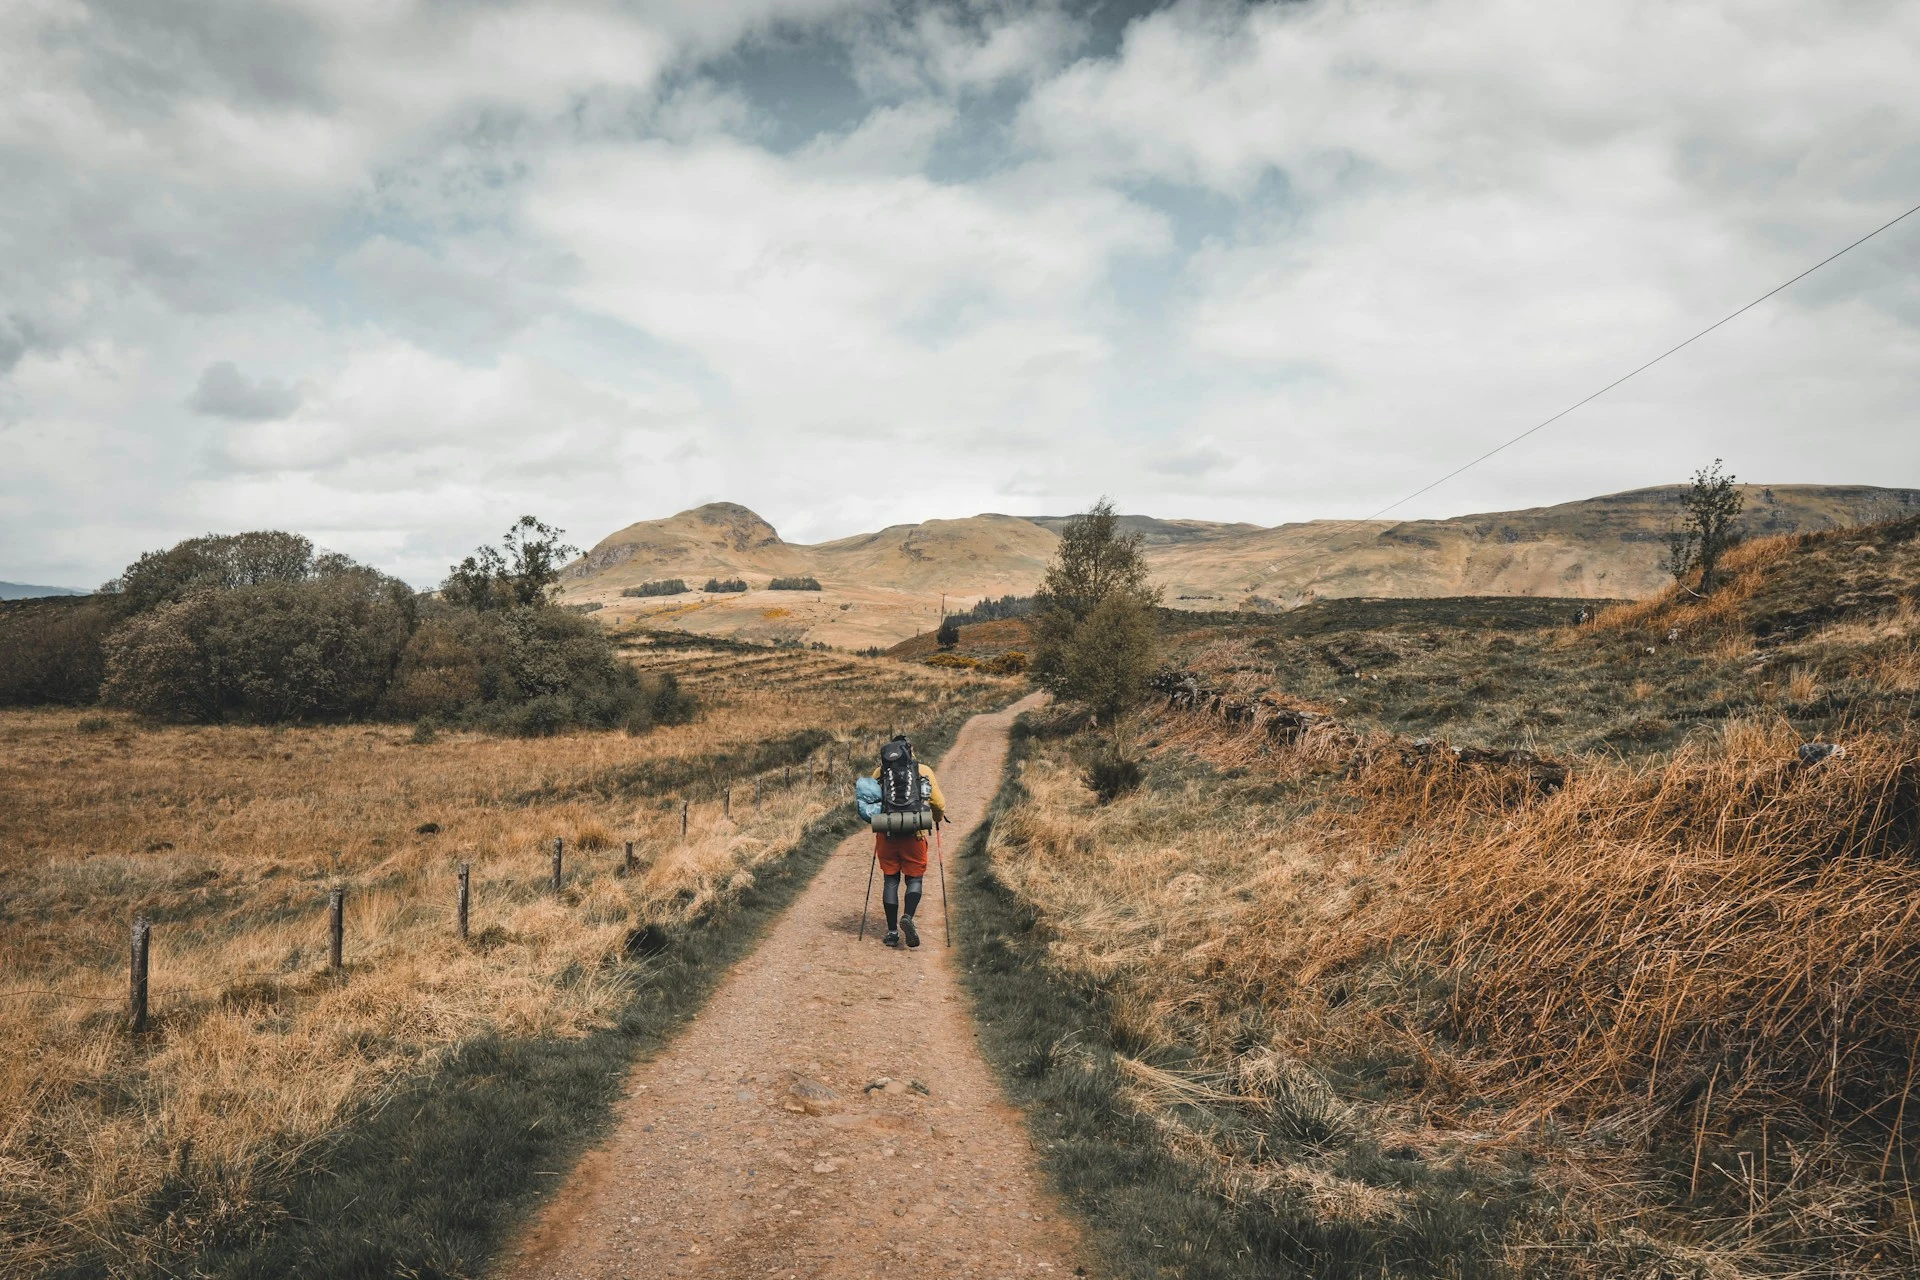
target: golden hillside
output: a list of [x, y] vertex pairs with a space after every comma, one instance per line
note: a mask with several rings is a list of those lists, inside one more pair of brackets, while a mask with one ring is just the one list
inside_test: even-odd
[[987, 514], [959, 520], [932, 520], [921, 524], [893, 526], [874, 534], [860, 535], [811, 548], [821, 581], [884, 584], [895, 589], [948, 594], [956, 598], [1029, 593], [1041, 577], [1059, 539], [1056, 534], [1025, 518]]
[[[1492, 595], [1640, 598], [1664, 586], [1665, 535], [1678, 514], [1679, 486], [1658, 486], [1543, 508], [1407, 522], [1313, 522], [1280, 526], [1243, 535], [1150, 548], [1150, 558], [1173, 606], [1206, 609], [1286, 607], [1314, 598]], [[1909, 513], [1920, 507], [1920, 491], [1863, 486], [1742, 485], [1746, 503], [1741, 526], [1749, 536], [1831, 529]]]
[[[601, 606], [597, 616], [613, 625], [639, 624], [770, 642], [823, 643], [841, 647], [887, 646], [936, 626], [942, 605], [962, 610], [981, 597], [1031, 593], [1051, 558], [1064, 517], [978, 516], [905, 525], [816, 545], [786, 543], [769, 523], [743, 506], [719, 503], [631, 525], [607, 537], [567, 569], [563, 580], [566, 603]], [[1285, 608], [1313, 598], [1491, 595], [1640, 598], [1662, 587], [1665, 534], [1677, 514], [1678, 486], [1658, 486], [1543, 508], [1406, 522], [1317, 521], [1269, 527], [1135, 516], [1122, 519], [1146, 540], [1148, 558], [1171, 606], [1204, 610]], [[1811, 531], [1850, 525], [1920, 510], [1920, 491], [1861, 486], [1748, 485], [1743, 526], [1751, 534]], [[695, 589], [679, 596], [634, 598], [620, 592], [649, 581], [676, 576]], [[711, 595], [697, 589], [711, 577], [740, 577], [753, 589], [745, 593]], [[813, 577], [822, 590], [769, 592], [775, 577]]]
[[602, 539], [583, 558], [567, 568], [567, 578], [590, 580], [595, 586], [624, 587], [659, 578], [678, 576], [703, 583], [709, 576], [805, 574], [812, 568], [798, 549], [783, 542], [772, 526], [746, 507], [730, 503], [712, 503], [685, 511], [666, 519], [636, 522]]

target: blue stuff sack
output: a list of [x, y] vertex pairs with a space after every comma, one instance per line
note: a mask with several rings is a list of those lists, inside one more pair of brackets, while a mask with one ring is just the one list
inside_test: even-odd
[[862, 776], [857, 779], [855, 785], [855, 796], [857, 809], [863, 822], [871, 823], [872, 819], [881, 811], [882, 794], [879, 782], [870, 776]]

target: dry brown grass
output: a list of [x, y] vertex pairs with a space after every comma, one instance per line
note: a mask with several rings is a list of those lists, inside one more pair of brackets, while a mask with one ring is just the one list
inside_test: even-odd
[[1848, 536], [1849, 531], [1816, 534], [1795, 534], [1756, 539], [1739, 545], [1725, 555], [1718, 570], [1722, 579], [1711, 595], [1703, 598], [1689, 586], [1674, 582], [1653, 597], [1604, 610], [1594, 624], [1607, 629], [1628, 629], [1654, 626], [1679, 628], [1684, 635], [1716, 630], [1739, 617], [1741, 606], [1759, 590], [1767, 579], [1767, 571], [1798, 549], [1816, 540], [1830, 540]]
[[[646, 766], [696, 762], [814, 726], [863, 749], [878, 731], [1002, 699], [1001, 684], [822, 654], [647, 653], [645, 665], [677, 670], [708, 704], [702, 720], [639, 738], [587, 733], [524, 742], [453, 733], [423, 744], [396, 727], [151, 729], [62, 711], [0, 714], [0, 919], [0, 1274], [28, 1276], [86, 1255], [129, 1273], [265, 1213], [272, 1186], [303, 1152], [402, 1080], [476, 1035], [577, 1036], [608, 1022], [632, 990], [625, 945], [639, 925], [686, 922], [745, 886], [842, 793], [797, 770], [793, 787], [736, 788], [731, 819], [707, 789], [694, 793], [689, 836], [680, 840], [678, 800], [610, 785]], [[136, 911], [153, 918], [153, 1030], [137, 1041], [124, 1032], [126, 926]], [[326, 973], [325, 896], [334, 884], [348, 887], [346, 974]], [[456, 864], [472, 864], [473, 939], [463, 947], [451, 936]], [[568, 841], [567, 888], [557, 898], [546, 885], [553, 837]], [[639, 874], [617, 875], [625, 840], [638, 842]]]
[[[1322, 726], [1291, 748], [1213, 714], [1155, 710], [1140, 732], [1159, 752], [1145, 789], [1106, 807], [1095, 802], [1067, 743], [1044, 748], [1023, 769], [1028, 798], [996, 825], [990, 847], [997, 875], [1040, 915], [1052, 965], [1074, 986], [1108, 991], [1115, 1035], [1139, 1056], [1193, 1055], [1174, 1082], [1136, 1071], [1128, 1094], [1184, 1155], [1209, 1154], [1224, 1185], [1307, 1179], [1356, 1231], [1389, 1207], [1373, 1189], [1343, 1184], [1338, 1161], [1296, 1153], [1270, 1168], [1197, 1141], [1178, 1121], [1183, 1089], [1202, 1088], [1263, 1112], [1302, 1074], [1373, 1081], [1341, 1114], [1377, 1143], [1494, 1165], [1525, 1151], [1567, 1197], [1565, 1211], [1511, 1261], [1523, 1274], [1639, 1275], [1649, 1250], [1667, 1275], [1910, 1275], [1920, 1263], [1920, 1222], [1908, 1184], [1920, 1110], [1910, 1105], [1920, 1021], [1920, 740], [1899, 734], [1849, 732], [1843, 754], [1810, 768], [1797, 761], [1801, 736], [1781, 720], [1737, 720], [1695, 736], [1672, 758], [1579, 760], [1565, 789], [1545, 796], [1522, 779], [1390, 736]], [[1264, 677], [1228, 649], [1192, 656], [1219, 688], [1250, 695]], [[1890, 622], [1876, 621], [1856, 642], [1880, 644]], [[1897, 675], [1912, 648], [1884, 659]]]

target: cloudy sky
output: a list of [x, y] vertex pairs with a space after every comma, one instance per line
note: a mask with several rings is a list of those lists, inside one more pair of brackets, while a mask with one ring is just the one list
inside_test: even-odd
[[[933, 516], [1069, 511], [1106, 492], [1131, 511], [1264, 522], [1364, 515], [1539, 420], [1920, 200], [1920, 5], [1906, 0], [1694, 0], [1573, 4], [1518, 0], [1310, 0], [1296, 4], [823, 0], [7, 0], [0, 26], [0, 578], [92, 586], [142, 550], [202, 531], [283, 526], [427, 584], [463, 549], [533, 511], [589, 544], [618, 526], [718, 498], [750, 504], [796, 541]], [[1403, 510], [1427, 515], [1540, 504], [1674, 479], [1717, 455], [1750, 480], [1920, 483], [1920, 214], [1632, 384]]]

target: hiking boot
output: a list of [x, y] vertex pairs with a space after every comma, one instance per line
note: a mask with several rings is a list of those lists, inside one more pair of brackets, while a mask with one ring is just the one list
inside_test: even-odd
[[898, 949], [901, 945], [901, 938], [899, 932], [895, 931], [888, 931], [883, 938], [883, 944], [888, 947]]
[[918, 948], [920, 944], [920, 938], [912, 916], [903, 916], [900, 921], [900, 928], [905, 938], [908, 948]]

